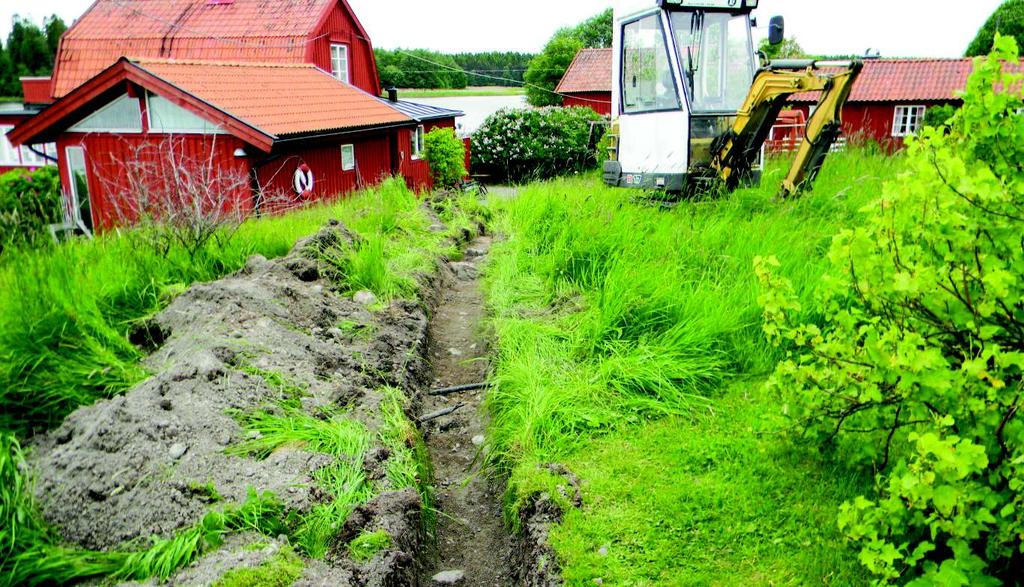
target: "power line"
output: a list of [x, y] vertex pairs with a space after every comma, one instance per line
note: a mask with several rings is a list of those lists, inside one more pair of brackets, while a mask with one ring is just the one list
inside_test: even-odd
[[[501, 81], [508, 82], [526, 87], [531, 87], [538, 90], [565, 98], [575, 99], [583, 102], [587, 102], [599, 104], [610, 104], [610, 101], [602, 100], [597, 100], [564, 94], [527, 82], [498, 76], [483, 74], [476, 74], [480, 77]], [[440, 68], [458, 72], [467, 73], [464, 69], [456, 67], [452, 67], [445, 64], [433, 61], [406, 51], [399, 49], [396, 52], [430, 64]]]

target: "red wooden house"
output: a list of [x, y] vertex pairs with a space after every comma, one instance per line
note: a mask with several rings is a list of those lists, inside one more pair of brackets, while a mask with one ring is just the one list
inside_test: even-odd
[[612, 102], [611, 98], [612, 86], [613, 49], [583, 49], [577, 54], [555, 91], [563, 96], [563, 106], [583, 106], [590, 107], [598, 113], [607, 116], [611, 114]]
[[67, 208], [87, 227], [105, 228], [131, 219], [138, 208], [139, 174], [162, 176], [166, 165], [187, 163], [201, 167], [199, 176], [228, 185], [232, 206], [246, 211], [282, 201], [332, 198], [391, 175], [402, 175], [416, 188], [429, 186], [429, 171], [419, 157], [424, 131], [434, 126], [453, 126], [457, 112], [382, 99], [370, 38], [344, 0], [99, 0], [62, 37], [49, 93], [57, 101], [10, 132], [9, 137], [16, 144], [56, 143]]

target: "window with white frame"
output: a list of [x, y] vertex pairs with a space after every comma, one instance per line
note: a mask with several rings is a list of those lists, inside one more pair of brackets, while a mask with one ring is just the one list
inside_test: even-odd
[[[7, 133], [15, 127], [8, 125], [0, 125], [0, 166], [13, 166], [40, 167], [52, 164], [56, 159], [56, 145], [52, 143], [34, 146], [35, 151], [27, 145], [19, 147], [14, 147], [7, 137]], [[45, 158], [40, 153], [45, 153], [50, 159]]]
[[340, 44], [332, 44], [330, 48], [331, 54], [331, 72], [334, 77], [347, 83], [351, 82], [350, 81], [348, 46]]
[[139, 100], [127, 95], [122, 95], [83, 119], [70, 128], [70, 132], [79, 132], [86, 133], [97, 132], [142, 133], [142, 127], [141, 110]]
[[412, 156], [413, 159], [420, 159], [425, 149], [425, 127], [421, 125], [411, 132]]
[[341, 151], [342, 171], [349, 171], [354, 170], [356, 165], [354, 145], [349, 144], [341, 146]]
[[892, 135], [895, 137], [904, 137], [913, 135], [917, 133], [923, 125], [923, 121], [926, 108], [925, 106], [896, 106], [895, 111]]
[[191, 133], [214, 134], [226, 134], [219, 126], [198, 116], [163, 97], [156, 94], [148, 93], [147, 100], [150, 132], [161, 133]]
[[0, 126], [0, 165], [15, 166], [21, 163], [18, 152], [9, 141], [6, 134], [15, 127], [11, 126]]

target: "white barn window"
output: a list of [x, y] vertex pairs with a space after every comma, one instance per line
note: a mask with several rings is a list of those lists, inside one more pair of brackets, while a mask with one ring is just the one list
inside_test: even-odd
[[331, 72], [334, 77], [347, 83], [351, 81], [350, 76], [349, 65], [348, 46], [341, 44], [332, 44], [330, 48], [331, 54]]
[[892, 135], [895, 137], [905, 137], [913, 135], [917, 133], [923, 125], [923, 120], [926, 109], [926, 106], [896, 106], [895, 111]]
[[122, 95], [108, 104], [82, 120], [70, 128], [70, 132], [81, 132], [86, 133], [97, 132], [142, 133], [142, 127], [141, 110], [139, 100], [126, 95]]
[[411, 154], [413, 159], [419, 159], [422, 155], [425, 148], [425, 129], [423, 125], [419, 125], [414, 131], [411, 131]]
[[341, 153], [342, 171], [349, 171], [354, 170], [356, 165], [354, 146], [355, 145], [349, 144], [341, 146]]
[[156, 94], [148, 94], [147, 98], [148, 102], [149, 127], [152, 132], [163, 133], [189, 133], [220, 134], [224, 132], [219, 126], [196, 115], [191, 112]]
[[8, 132], [14, 128], [13, 126], [0, 126], [0, 165], [11, 166], [16, 166], [21, 164], [18, 152], [9, 141], [6, 136]]

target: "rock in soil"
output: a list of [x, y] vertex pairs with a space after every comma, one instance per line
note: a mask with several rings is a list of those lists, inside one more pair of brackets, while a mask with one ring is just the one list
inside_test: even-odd
[[464, 571], [460, 570], [447, 570], [435, 574], [432, 578], [433, 583], [437, 585], [454, 585], [462, 583], [465, 577]]

